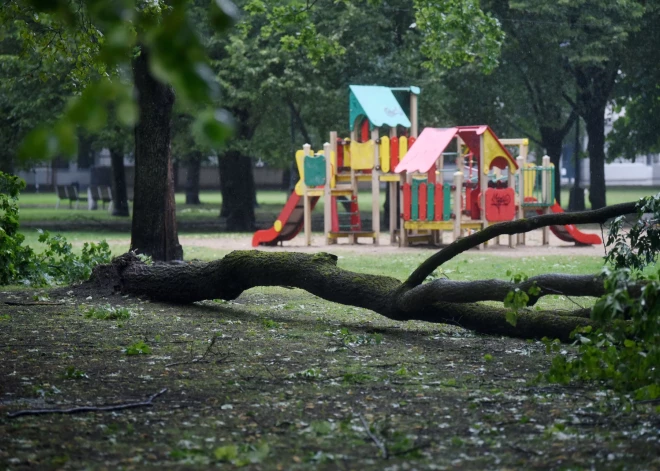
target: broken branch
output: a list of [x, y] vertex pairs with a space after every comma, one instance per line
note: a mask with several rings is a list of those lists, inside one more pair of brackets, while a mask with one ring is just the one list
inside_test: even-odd
[[160, 391], [150, 396], [146, 401], [113, 405], [111, 406], [87, 406], [64, 409], [42, 409], [22, 410], [7, 414], [8, 418], [13, 418], [30, 415], [59, 414], [71, 414], [89, 412], [104, 412], [128, 409], [143, 407], [150, 407], [153, 405], [152, 401], [159, 396], [163, 394], [168, 390], [165, 388]]

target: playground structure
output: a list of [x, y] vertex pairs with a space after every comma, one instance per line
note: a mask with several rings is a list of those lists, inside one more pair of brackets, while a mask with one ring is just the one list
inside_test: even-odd
[[[392, 203], [397, 201], [397, 184], [401, 179], [393, 170], [412, 145], [417, 135], [417, 100], [420, 90], [416, 87], [391, 88], [376, 86], [349, 86], [349, 123], [351, 131], [350, 139], [339, 139], [336, 132], [330, 132], [330, 142], [325, 144], [323, 152], [315, 154], [308, 145], [296, 153], [296, 158], [300, 179], [281, 213], [271, 228], [255, 232], [251, 245], [273, 245], [292, 238], [304, 228], [306, 245], [311, 245], [311, 213], [320, 198], [324, 197], [324, 228], [326, 243], [331, 245], [341, 238], [347, 238], [349, 243], [355, 243], [361, 238], [369, 238], [374, 244], [378, 244], [380, 233], [380, 188], [382, 183], [386, 184]], [[363, 227], [357, 203], [358, 187], [361, 182], [371, 183], [372, 221], [370, 230]], [[398, 218], [396, 206], [395, 202], [390, 205], [389, 223], [391, 242], [395, 241]], [[380, 136], [381, 129], [387, 132], [385, 136]], [[340, 198], [344, 200], [344, 204], [339, 203]]]
[[[417, 87], [394, 88], [363, 86], [350, 86], [350, 139], [339, 139], [336, 132], [330, 133], [330, 142], [325, 144], [322, 152], [314, 153], [308, 144], [295, 154], [300, 180], [272, 228], [255, 232], [251, 245], [272, 245], [291, 239], [304, 229], [306, 245], [311, 245], [311, 213], [320, 198], [324, 200], [324, 230], [326, 244], [334, 244], [342, 237], [352, 244], [365, 237], [378, 244], [380, 232], [380, 193], [382, 184], [389, 193], [390, 203], [389, 220], [390, 242], [405, 246], [418, 241], [436, 244], [443, 243], [443, 233], [450, 232], [453, 241], [470, 232], [483, 229], [492, 223], [522, 218], [529, 212], [543, 214], [562, 211], [554, 196], [554, 169], [546, 155], [539, 166], [527, 162], [528, 141], [524, 139], [499, 139], [488, 126], [459, 126], [451, 128], [427, 128], [417, 137]], [[548, 244], [550, 230], [562, 240], [584, 245], [603, 243], [597, 235], [583, 233], [573, 226], [543, 228], [543, 245]], [[370, 230], [363, 228], [357, 202], [359, 182], [371, 182], [372, 224]], [[509, 236], [509, 245], [525, 244], [525, 235]], [[397, 211], [397, 197], [401, 205]]]

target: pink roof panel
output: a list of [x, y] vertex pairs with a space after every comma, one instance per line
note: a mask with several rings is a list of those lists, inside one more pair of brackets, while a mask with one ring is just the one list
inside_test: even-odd
[[403, 159], [395, 169], [395, 173], [410, 172], [418, 172], [423, 173], [427, 172], [441, 155], [456, 135], [457, 128], [425, 128], [416, 140]]

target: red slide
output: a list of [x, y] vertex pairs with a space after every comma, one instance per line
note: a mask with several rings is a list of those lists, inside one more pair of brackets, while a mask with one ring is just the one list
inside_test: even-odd
[[[574, 225], [570, 224], [571, 225], [557, 226], [550, 226], [550, 229], [560, 240], [568, 242], [573, 242], [577, 245], [598, 245], [602, 244], [601, 238], [595, 234], [589, 234], [582, 232]], [[564, 212], [560, 205], [556, 202], [550, 209], [554, 213], [560, 213]], [[537, 210], [538, 214], [542, 214], [543, 210]]]
[[[257, 231], [253, 236], [252, 242], [252, 246], [256, 247], [260, 245], [273, 246], [282, 241], [290, 240], [296, 236], [303, 228], [304, 218], [304, 199], [293, 191], [277, 219], [271, 228]], [[313, 210], [319, 198], [318, 196], [310, 198], [311, 209]]]

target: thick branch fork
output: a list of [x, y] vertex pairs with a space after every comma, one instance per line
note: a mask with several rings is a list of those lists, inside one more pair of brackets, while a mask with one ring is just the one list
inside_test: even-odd
[[603, 282], [599, 276], [549, 274], [536, 276], [518, 284], [497, 280], [464, 281], [438, 280], [422, 283], [437, 267], [459, 254], [500, 235], [521, 233], [549, 225], [583, 223], [603, 223], [611, 218], [636, 212], [636, 203], [625, 203], [593, 211], [546, 215], [494, 225], [449, 245], [424, 261], [404, 283], [391, 277], [356, 273], [337, 267], [337, 257], [331, 254], [275, 253], [259, 251], [235, 251], [220, 260], [206, 263], [196, 262], [185, 264], [144, 264], [131, 252], [118, 257], [109, 265], [97, 266], [88, 283], [132, 295], [145, 295], [159, 301], [187, 303], [210, 299], [232, 300], [248, 289], [260, 286], [279, 286], [300, 288], [329, 301], [369, 309], [396, 321], [416, 320], [457, 325], [482, 333], [525, 338], [550, 337], [568, 341], [571, 333], [576, 327], [590, 325], [583, 308], [571, 313], [551, 311], [520, 312], [516, 327], [506, 322], [506, 309], [477, 302], [482, 301], [503, 301], [510, 290], [519, 289], [529, 293], [532, 286], [536, 288], [528, 303], [533, 305], [542, 296], [550, 294], [599, 297], [604, 293]]
[[[416, 320], [457, 325], [482, 333], [527, 338], [552, 337], [567, 341], [571, 332], [577, 327], [590, 324], [582, 314], [571, 316], [563, 312], [521, 312], [515, 327], [506, 322], [505, 309], [474, 302], [480, 300], [502, 301], [509, 290], [515, 288], [526, 289], [534, 283], [541, 289], [541, 294], [599, 295], [602, 291], [602, 284], [596, 276], [545, 275], [532, 278], [518, 285], [499, 280], [485, 280], [473, 282], [461, 282], [438, 280], [407, 290], [402, 290], [402, 283], [394, 278], [352, 272], [337, 267], [337, 257], [331, 254], [275, 253], [256, 251], [234, 251], [222, 259], [208, 263], [172, 264], [145, 264], [132, 254], [125, 254], [115, 259], [112, 264], [97, 267], [89, 282], [110, 288], [125, 294], [147, 296], [156, 300], [180, 303], [188, 303], [210, 299], [232, 300], [248, 289], [259, 286], [280, 286], [300, 288], [329, 301], [369, 309], [396, 321]], [[576, 286], [591, 286], [591, 293], [579, 293]]]

